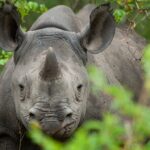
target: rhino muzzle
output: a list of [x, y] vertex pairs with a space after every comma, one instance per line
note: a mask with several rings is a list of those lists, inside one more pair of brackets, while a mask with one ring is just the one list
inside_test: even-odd
[[48, 134], [57, 137], [59, 137], [64, 135], [66, 137], [70, 135], [74, 130], [76, 128], [76, 124], [78, 124], [78, 120], [77, 122], [74, 117], [73, 111], [69, 106], [57, 105], [54, 108], [54, 105], [51, 109], [50, 107], [51, 106], [45, 103], [36, 103], [29, 111], [29, 122], [33, 121], [34, 120], [38, 121], [38, 122], [43, 130], [44, 131]]

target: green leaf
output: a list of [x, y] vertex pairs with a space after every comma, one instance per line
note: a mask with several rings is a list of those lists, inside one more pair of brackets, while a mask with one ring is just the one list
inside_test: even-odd
[[113, 14], [117, 23], [118, 23], [122, 22], [125, 18], [126, 16], [126, 12], [122, 9], [116, 9]]

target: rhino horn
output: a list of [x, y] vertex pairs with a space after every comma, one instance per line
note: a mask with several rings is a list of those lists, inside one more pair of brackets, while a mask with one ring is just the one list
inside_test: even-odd
[[52, 80], [58, 78], [58, 77], [60, 74], [60, 70], [57, 60], [55, 53], [52, 47], [50, 47], [47, 52], [46, 58], [44, 64], [44, 65], [40, 73], [40, 75], [43, 80]]

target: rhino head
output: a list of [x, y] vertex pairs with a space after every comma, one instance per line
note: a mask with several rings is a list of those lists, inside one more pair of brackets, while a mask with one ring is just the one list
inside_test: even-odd
[[6, 50], [10, 50], [14, 51], [14, 70], [12, 76], [12, 94], [16, 110], [17, 117], [22, 123], [24, 127], [28, 129], [29, 123], [33, 120], [37, 120], [41, 126], [42, 129], [48, 134], [58, 138], [64, 138], [70, 136], [83, 120], [86, 112], [86, 105], [89, 94], [89, 81], [87, 72], [85, 67], [87, 60], [87, 52], [94, 53], [102, 52], [110, 43], [114, 34], [114, 22], [112, 17], [108, 10], [108, 6], [104, 5], [93, 10], [90, 17], [90, 21], [83, 31], [77, 32], [64, 30], [54, 26], [50, 27], [47, 26], [25, 32], [22, 31], [20, 27], [19, 15], [16, 10], [16, 8], [6, 3], [0, 11], [0, 47]]

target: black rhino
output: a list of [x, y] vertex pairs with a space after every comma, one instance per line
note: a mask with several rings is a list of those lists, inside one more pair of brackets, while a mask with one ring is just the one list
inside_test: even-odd
[[[19, 15], [15, 7], [9, 4], [4, 4], [0, 11], [0, 47], [6, 50], [10, 50], [14, 51], [14, 55], [7, 64], [0, 78], [0, 150], [23, 150], [38, 149], [40, 148], [32, 144], [26, 137], [22, 138], [28, 128], [29, 123], [33, 120], [37, 120], [41, 126], [44, 132], [56, 138], [63, 139], [70, 136], [83, 121], [94, 118], [100, 118], [99, 113], [109, 109], [110, 97], [101, 92], [97, 100], [90, 92], [90, 86], [86, 68], [86, 63], [95, 63], [103, 69], [109, 82], [116, 84], [124, 84], [128, 86], [137, 94], [139, 91], [142, 80], [141, 75], [141, 71], [138, 59], [134, 59], [140, 56], [140, 50], [145, 43], [137, 35], [129, 33], [129, 37], [127, 37], [124, 26], [123, 29], [118, 28], [112, 45], [108, 48], [114, 36], [115, 30], [115, 25], [114, 20], [109, 10], [109, 5], [105, 4], [99, 7], [92, 5], [88, 5], [81, 10], [76, 16], [71, 9], [65, 6], [58, 6], [51, 9], [38, 18], [38, 19], [27, 32], [23, 32], [20, 27]], [[129, 43], [122, 39], [126, 37], [129, 38]], [[130, 50], [130, 44], [134, 43], [134, 48]], [[91, 54], [98, 54], [97, 56]]]

